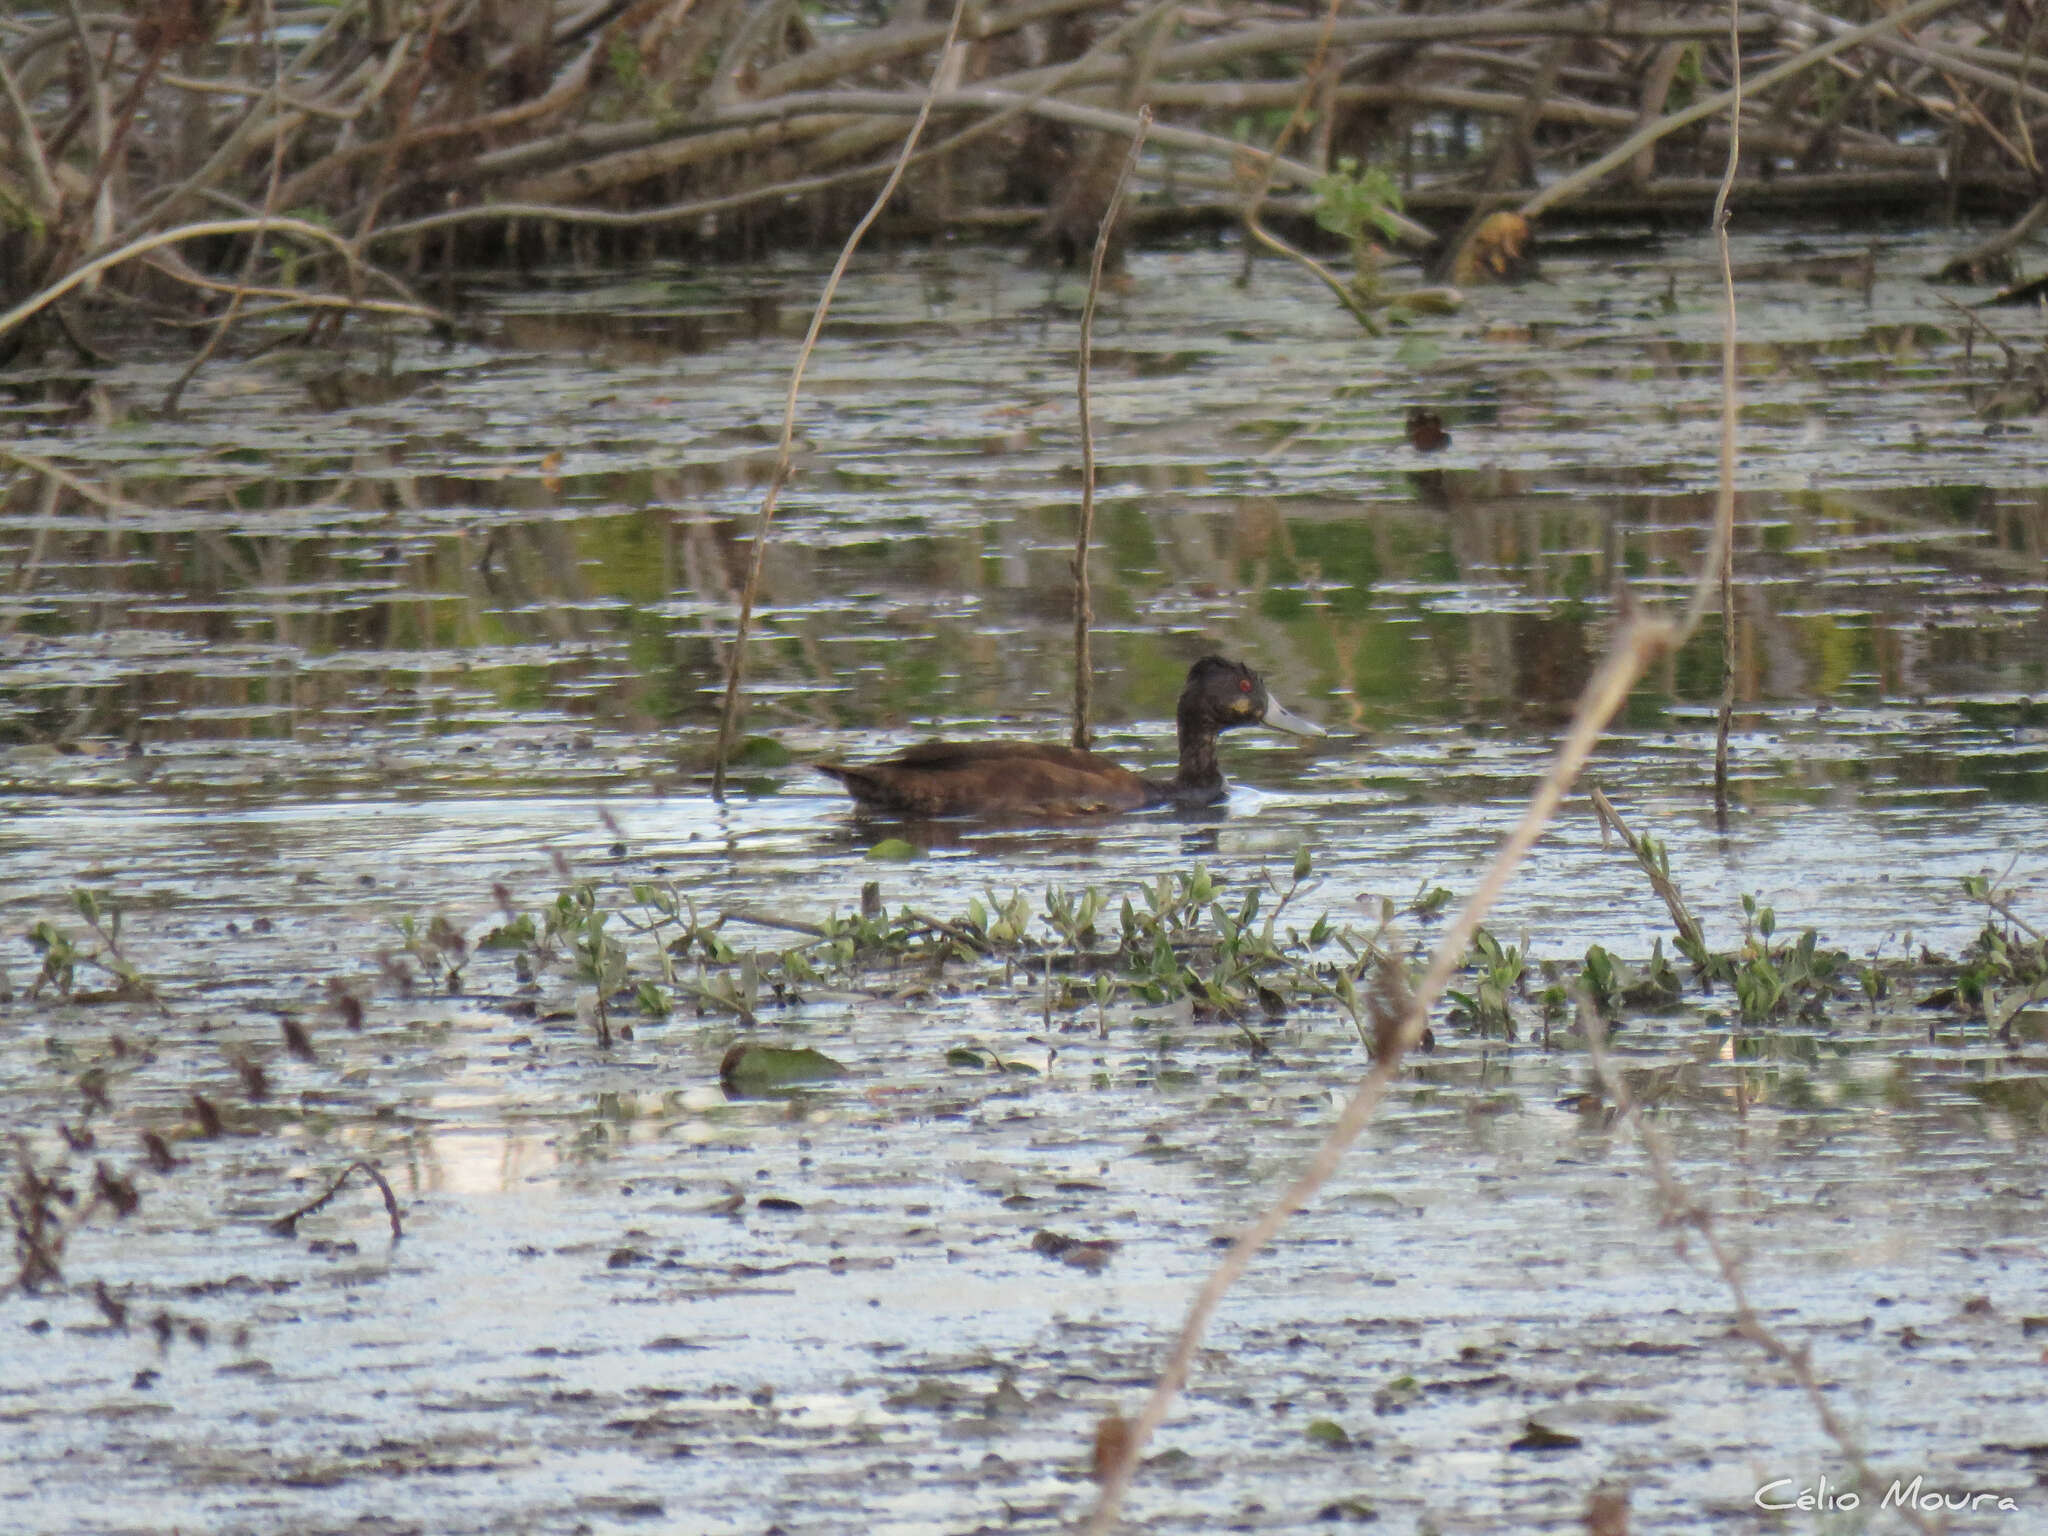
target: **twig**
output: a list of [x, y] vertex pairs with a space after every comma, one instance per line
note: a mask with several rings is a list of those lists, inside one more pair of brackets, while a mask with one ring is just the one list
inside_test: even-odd
[[1300, 266], [1324, 284], [1338, 301], [1369, 334], [1377, 337], [1383, 334], [1380, 324], [1349, 285], [1323, 264], [1275, 234], [1258, 221], [1246, 221], [1245, 229], [1260, 245]]
[[725, 920], [740, 922], [803, 934], [816, 939], [825, 939], [832, 936], [823, 927], [745, 908], [734, 908], [723, 911], [722, 916]]
[[[1272, 186], [1287, 140], [1306, 117], [1335, 24], [1339, 0], [1332, 0], [1320, 25], [1315, 52], [1290, 113], [1271, 149], [1263, 156], [1260, 181], [1241, 214], [1244, 230], [1256, 243], [1296, 264], [1320, 280], [1370, 335], [1381, 336], [1381, 326], [1356, 292], [1325, 265], [1265, 227], [1260, 215]], [[1250, 277], [1249, 253], [1240, 286]]]
[[1292, 1214], [1308, 1202], [1335, 1171], [1349, 1147], [1365, 1130], [1406, 1054], [1421, 1039], [1432, 1006], [1469, 949], [1472, 934], [1542, 832], [1614, 714], [1648, 665], [1676, 645], [1686, 630], [1668, 620], [1634, 614], [1581, 697], [1571, 730], [1522, 816], [1468, 902], [1441, 937], [1407, 1014], [1398, 1027], [1382, 1030], [1378, 1057], [1303, 1171], [1233, 1243], [1197, 1295], [1152, 1395], [1130, 1427], [1112, 1464], [1103, 1469], [1101, 1494], [1086, 1530], [1099, 1536], [1111, 1529], [1140, 1454], [1186, 1380], [1206, 1325], [1226, 1292]]
[[354, 236], [357, 243], [375, 226], [388, 183], [409, 133], [420, 94], [432, 72], [436, 47], [453, 0], [439, 0], [427, 18], [425, 33], [419, 49], [419, 62], [398, 106], [395, 128], [386, 138], [384, 155], [371, 180]]
[[[1736, 366], [1736, 320], [1727, 205], [1739, 165], [1743, 89], [1738, 18], [1731, 2], [1730, 31], [1732, 80], [1730, 92], [1728, 156], [1712, 219], [1722, 271], [1725, 305], [1723, 347], [1723, 380], [1720, 452], [1716, 520], [1732, 529], [1734, 516], [1734, 468], [1739, 411]], [[1731, 538], [1721, 546], [1718, 572], [1722, 633], [1722, 694], [1717, 723], [1714, 782], [1716, 828], [1724, 834], [1728, 829], [1728, 757], [1735, 683]]]
[[849, 235], [828, 278], [797, 357], [786, 396], [777, 454], [756, 526], [750, 566], [730, 655], [711, 789], [714, 800], [722, 801], [728, 752], [737, 718], [746, 644], [777, 498], [791, 471], [796, 405], [803, 377], [840, 282], [855, 250], [894, 192], [931, 113], [932, 105], [953, 62], [951, 54], [967, 0], [955, 0], [952, 16], [925, 97], [890, 176], [859, 223]]
[[1080, 322], [1077, 370], [1077, 388], [1082, 458], [1082, 496], [1073, 566], [1074, 596], [1074, 678], [1072, 746], [1084, 751], [1090, 748], [1092, 595], [1089, 564], [1092, 545], [1095, 498], [1095, 464], [1090, 391], [1092, 329], [1107, 254], [1129, 181], [1134, 171], [1153, 116], [1148, 104], [1139, 110], [1136, 130], [1101, 219], [1093, 252], [1088, 290]]
[[907, 918], [949, 938], [979, 953], [988, 954], [993, 952], [994, 947], [988, 940], [954, 924], [948, 923], [917, 910], [908, 910], [905, 914]]
[[[351, 245], [333, 232], [302, 220], [285, 217], [258, 217], [208, 221], [164, 230], [134, 240], [78, 266], [59, 279], [0, 316], [0, 336], [6, 335], [32, 316], [98, 274], [147, 253], [182, 241], [226, 235], [270, 233], [289, 234], [335, 249], [353, 264], [361, 262]], [[386, 276], [385, 280], [403, 292], [403, 287]]]
[[1111, 1447], [1098, 1471], [1102, 1489], [1086, 1528], [1092, 1536], [1104, 1536], [1114, 1524], [1142, 1452], [1185, 1383], [1207, 1324], [1232, 1284], [1290, 1217], [1316, 1194], [1369, 1123], [1405, 1056], [1427, 1029], [1429, 1011], [1467, 952], [1473, 932], [1543, 831], [1615, 713], [1653, 660], [1672, 651], [1695, 631], [1711, 599], [1716, 574], [1732, 540], [1733, 445], [1725, 439], [1734, 418], [1724, 399], [1733, 389], [1735, 315], [1731, 299], [1723, 357], [1724, 439], [1720, 468], [1725, 493], [1718, 499], [1714, 536], [1683, 614], [1677, 621], [1635, 612], [1624, 596], [1622, 630], [1579, 699], [1570, 731], [1519, 821], [1468, 901], [1441, 937], [1399, 1025], [1383, 1022], [1374, 1064], [1302, 1171], [1231, 1246], [1196, 1296], [1154, 1390], [1134, 1422], [1100, 1441]]
[[1646, 845], [1629, 828], [1603, 791], [1596, 785], [1588, 785], [1588, 793], [1602, 822], [1615, 832], [1643, 870], [1654, 891], [1664, 903], [1681, 940], [1697, 954], [1706, 952], [1703, 932], [1665, 868], [1652, 858]]
[[21, 157], [26, 163], [31, 183], [40, 205], [36, 212], [46, 218], [54, 216], [63, 201], [44, 152], [39, 132], [27, 102], [13, 73], [8, 67], [4, 56], [0, 56], [0, 86], [15, 117], [20, 135]]
[[[270, 287], [208, 278], [190, 269], [181, 269], [150, 256], [144, 262], [173, 280], [195, 289], [241, 295], [244, 300], [243, 318], [256, 318], [297, 309], [322, 309], [418, 319], [444, 334], [452, 331], [452, 320], [443, 312], [423, 304], [355, 297], [345, 294]], [[197, 329], [217, 325], [215, 318], [184, 320], [164, 316], [158, 323]], [[260, 307], [248, 307], [248, 301], [258, 299], [275, 301]]]
[[[269, 221], [275, 215], [284, 159], [285, 140], [281, 135], [274, 138], [266, 196], [260, 215], [262, 226], [251, 237], [241, 273], [227, 305], [207, 339], [167, 392], [161, 408], [165, 416], [175, 416], [183, 390], [213, 355], [239, 315], [260, 257]], [[263, 0], [251, 21], [269, 33], [274, 91], [281, 94], [283, 82], [282, 47], [270, 0]]]
[[267, 1228], [274, 1234], [287, 1237], [294, 1235], [299, 1220], [318, 1211], [332, 1200], [352, 1173], [362, 1171], [375, 1183], [381, 1193], [390, 1224], [392, 1239], [397, 1242], [403, 1236], [399, 1209], [395, 1195], [380, 1169], [373, 1163], [359, 1159], [348, 1164], [332, 1181], [325, 1192], [310, 1202], [270, 1222]]
[[[2048, 92], [2019, 79], [1970, 60], [1962, 50], [1950, 48], [1939, 43], [1881, 35], [1872, 40], [1875, 50], [1942, 73], [1953, 90], [1959, 77], [2010, 94], [2038, 111], [2048, 104]], [[1759, 0], [1764, 9], [1821, 32], [1832, 33], [1845, 29], [1846, 23], [1798, 0]], [[2023, 62], [2011, 55], [2003, 55], [2009, 66]], [[1959, 89], [1956, 93], [1958, 106], [1965, 101]]]
[[[518, 197], [533, 199], [592, 192], [652, 177], [750, 144], [768, 148], [786, 139], [794, 127], [826, 118], [820, 129], [847, 126], [865, 116], [927, 115], [930, 111], [975, 113], [1014, 110], [1081, 128], [1126, 135], [1135, 131], [1135, 114], [1070, 100], [984, 86], [966, 86], [924, 96], [911, 92], [852, 90], [806, 92], [729, 106], [695, 119], [680, 130], [650, 121], [645, 145], [528, 178], [509, 189]], [[1160, 146], [1210, 155], [1227, 161], [1245, 152], [1243, 144], [1226, 136], [1158, 122], [1149, 135]], [[1282, 158], [1277, 173], [1293, 185], [1308, 187], [1320, 173], [1304, 163]], [[1434, 238], [1426, 228], [1403, 219], [1403, 237], [1425, 243]], [[713, 135], [739, 129], [753, 129], [747, 137], [705, 143]], [[571, 135], [579, 144], [589, 137]]]
[[2007, 899], [1995, 890], [1990, 890], [1982, 900], [1987, 908], [2024, 932], [2037, 943], [2044, 939], [2042, 931], [2028, 922], [2014, 911]]

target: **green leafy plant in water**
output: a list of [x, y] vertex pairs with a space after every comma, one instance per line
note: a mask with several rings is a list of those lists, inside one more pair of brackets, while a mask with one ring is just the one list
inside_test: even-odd
[[1076, 893], [1053, 887], [1046, 890], [1044, 898], [1045, 917], [1065, 945], [1078, 953], [1091, 949], [1097, 941], [1096, 918], [1102, 910], [1104, 899], [1102, 892], [1094, 887], [1087, 887]]
[[600, 1046], [608, 1048], [611, 1042], [608, 1006], [610, 996], [625, 984], [628, 974], [628, 959], [625, 945], [606, 931], [608, 913], [601, 909], [594, 909], [569, 947], [578, 977], [594, 988], [596, 1025]]
[[1663, 951], [1661, 937], [1654, 941], [1651, 956], [1640, 970], [1632, 968], [1596, 943], [1587, 949], [1579, 983], [1603, 1018], [1613, 1020], [1626, 1008], [1655, 1009], [1674, 1005], [1682, 994], [1682, 982]]
[[[2048, 995], [2048, 940], [2023, 922], [2012, 908], [2017, 892], [2000, 888], [1990, 876], [1980, 874], [1962, 878], [1963, 893], [1988, 907], [2005, 924], [1988, 920], [1965, 951], [1954, 989], [1973, 1014], [1983, 1017], [2001, 1038], [2009, 1040], [2013, 1026], [2020, 1014]], [[2021, 996], [2008, 1006], [2000, 996], [2002, 989], [2020, 989]]]
[[463, 934], [445, 915], [436, 913], [423, 924], [410, 915], [397, 919], [395, 925], [402, 939], [404, 950], [449, 994], [459, 993], [462, 988], [462, 970], [468, 959], [469, 945]]
[[1319, 227], [1347, 241], [1355, 268], [1351, 283], [1360, 298], [1370, 303], [1378, 298], [1383, 257], [1373, 235], [1393, 239], [1401, 227], [1396, 217], [1403, 203], [1399, 185], [1387, 171], [1375, 166], [1362, 167], [1354, 157], [1341, 157], [1334, 170], [1314, 179], [1310, 188], [1316, 199], [1315, 219]]
[[1740, 1019], [1747, 1025], [1794, 1016], [1808, 1023], [1819, 1021], [1844, 979], [1850, 962], [1845, 952], [1820, 948], [1816, 930], [1808, 928], [1793, 943], [1772, 943], [1777, 921], [1773, 907], [1746, 893], [1742, 898], [1745, 938], [1738, 952], [1712, 955], [1709, 977], [1727, 982], [1735, 994]]
[[[163, 1008], [156, 989], [121, 953], [122, 910], [101, 892], [76, 887], [71, 893], [73, 907], [99, 941], [96, 947], [81, 944], [49, 920], [36, 920], [26, 938], [40, 956], [39, 974], [28, 995], [33, 1000], [45, 986], [52, 986], [64, 1000], [91, 1001], [147, 1000]], [[76, 990], [77, 969], [88, 964], [113, 978], [115, 985], [108, 994], [87, 997]]]
[[1415, 888], [1405, 909], [1410, 918], [1419, 918], [1423, 923], [1437, 918], [1452, 901], [1452, 894], [1446, 885], [1431, 885], [1425, 881]]
[[41, 966], [38, 978], [29, 993], [31, 1000], [37, 996], [45, 985], [52, 985], [61, 997], [70, 998], [74, 991], [76, 969], [82, 958], [77, 947], [68, 935], [47, 920], [37, 920], [28, 932], [28, 942], [41, 956]]
[[1527, 967], [1520, 949], [1502, 945], [1488, 930], [1482, 928], [1475, 930], [1465, 968], [1478, 974], [1469, 991], [1445, 990], [1454, 1007], [1451, 1016], [1455, 1022], [1471, 1023], [1483, 1032], [1499, 1032], [1511, 1040], [1516, 1034], [1509, 1001], [1520, 989]]

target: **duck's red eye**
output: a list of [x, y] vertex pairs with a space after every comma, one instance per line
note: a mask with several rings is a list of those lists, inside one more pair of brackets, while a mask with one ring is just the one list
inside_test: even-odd
[[1250, 679], [1241, 679], [1239, 686], [1242, 693], [1250, 693], [1254, 687]]

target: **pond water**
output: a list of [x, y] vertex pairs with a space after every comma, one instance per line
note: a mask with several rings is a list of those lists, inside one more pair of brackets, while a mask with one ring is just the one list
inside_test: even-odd
[[[602, 1046], [575, 966], [477, 949], [451, 996], [419, 936], [437, 915], [469, 943], [586, 879], [605, 904], [665, 881], [765, 957], [879, 883], [884, 903], [956, 920], [971, 901], [1096, 886], [1117, 897], [1199, 863], [1237, 899], [1313, 863], [1285, 918], [1374, 928], [1383, 900], [1469, 889], [1532, 787], [1629, 591], [1654, 603], [1686, 589], [1712, 517], [1720, 313], [1709, 244], [1649, 234], [1559, 246], [1538, 281], [1371, 341], [1296, 275], [1207, 246], [1141, 253], [1097, 320], [1099, 747], [1135, 764], [1171, 760], [1173, 699], [1194, 657], [1242, 656], [1330, 739], [1225, 738], [1232, 797], [1217, 813], [1049, 827], [871, 824], [805, 763], [950, 734], [1060, 740], [1070, 683], [1076, 289], [995, 250], [878, 254], [855, 264], [811, 370], [748, 665], [748, 742], [725, 804], [705, 793], [723, 664], [790, 365], [821, 275], [817, 265], [476, 279], [476, 332], [448, 347], [398, 333], [347, 354], [282, 346], [204, 372], [175, 419], [155, 409], [184, 357], [0, 376], [0, 1087], [10, 1108], [6, 1169], [128, 1170], [142, 1204], [80, 1221], [55, 1282], [0, 1296], [0, 1498], [30, 1532], [1045, 1531], [1082, 1514], [1095, 1419], [1136, 1404], [1214, 1253], [1317, 1141], [1364, 1060], [1350, 1020], [1326, 1001], [1239, 1026], [1125, 995], [1100, 1013], [1024, 965], [876, 966], [744, 1020], [684, 1006]], [[2002, 353], [1924, 283], [1950, 237], [1887, 236], [1871, 293], [1829, 283], [1869, 238], [1745, 236], [1734, 822], [1717, 834], [1708, 800], [1722, 636], [1712, 624], [1637, 689], [1593, 772], [1638, 827], [1655, 832], [1715, 948], [1740, 942], [1744, 894], [1859, 960], [1959, 954], [1987, 920], [1961, 877], [1999, 874], [2036, 927], [2048, 767], [2048, 462], [2038, 418], [1992, 418]], [[1627, 1487], [1639, 1532], [1754, 1523], [1758, 1487], [1849, 1479], [1795, 1386], [1731, 1331], [1730, 1296], [1697, 1244], [1674, 1245], [1633, 1139], [1587, 1106], [1584, 1043], [1520, 999], [1514, 1039], [1443, 1021], [1340, 1178], [1235, 1291], [1130, 1503], [1133, 1528], [1284, 1530], [1366, 1520], [1396, 1531], [1577, 1530], [1596, 1485]], [[2048, 1443], [2040, 1435], [2048, 1026], [2019, 1009], [2009, 1043], [1900, 989], [1801, 1021], [1737, 1029], [1725, 990], [1628, 1023], [1619, 1046], [1693, 1189], [1716, 1207], [1766, 1319], [1811, 1350], [1834, 1404], [1885, 1476], [2015, 1501], [1952, 1517], [1956, 1529], [2048, 1530]], [[1639, 962], [1671, 937], [1663, 904], [1575, 799], [1488, 923], [1502, 940], [1572, 976], [1592, 943]], [[28, 929], [45, 920], [93, 949], [77, 889], [121, 910], [120, 947], [161, 1001], [40, 990]], [[728, 1100], [718, 1066], [736, 1040], [815, 1046], [847, 1074], [772, 1100]], [[360, 1157], [392, 1180], [407, 1235], [354, 1183], [285, 1239], [265, 1228]], [[1999, 309], [1986, 320], [2022, 358], [2048, 344], [2048, 319]], [[1033, 1250], [1044, 1231], [1117, 1244], [1098, 1270]], [[1454, 441], [1425, 457], [1402, 437], [1410, 406], [1439, 411]], [[1790, 1530], [1888, 1529], [1893, 1513], [1789, 1514]], [[1533, 1418], [1577, 1444], [1512, 1450]], [[177, 1165], [149, 1168], [142, 1132], [166, 1137]]]

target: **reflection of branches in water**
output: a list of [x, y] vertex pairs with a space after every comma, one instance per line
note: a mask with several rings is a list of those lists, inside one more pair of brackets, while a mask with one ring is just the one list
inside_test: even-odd
[[[714, 503], [756, 467], [700, 466], [551, 486], [541, 477], [411, 474], [393, 449], [253, 474], [225, 456], [177, 478], [56, 462], [9, 445], [0, 454], [0, 634], [41, 631], [31, 735], [64, 740], [147, 716], [169, 733], [289, 731], [381, 686], [383, 668], [434, 668], [440, 685], [480, 695], [533, 684], [493, 676], [505, 647], [546, 649], [518, 665], [604, 672], [596, 707], [621, 721], [642, 717], [636, 698], [660, 698], [658, 718], [702, 718], [701, 683], [721, 674], [716, 627], [748, 551]], [[1114, 660], [1101, 679], [1106, 718], [1159, 712], [1173, 663], [1201, 644], [1243, 647], [1297, 689], [1309, 681], [1362, 724], [1387, 711], [1436, 717], [1550, 710], [1581, 679], [1613, 614], [1606, 594], [1626, 573], [1654, 586], [1697, 559], [1709, 523], [1706, 495], [1618, 489], [1576, 498], [1534, 493], [1515, 473], [1444, 471], [1441, 502], [1179, 495], [1107, 503], [1097, 585], [1106, 610], [1147, 616], [1145, 631], [1098, 637]], [[1047, 503], [975, 526], [884, 538], [886, 524], [827, 518], [831, 540], [796, 538], [774, 549], [763, 577], [776, 638], [760, 655], [774, 719], [837, 726], [1016, 710], [1057, 691], [1053, 636], [1072, 620], [1062, 600], [1064, 509]], [[1780, 535], [1746, 545], [1737, 596], [1737, 698], [1768, 701], [1838, 690], [1845, 659], [1886, 694], [1981, 685], [2033, 651], [2015, 590], [2048, 545], [2048, 500], [2015, 490], [1952, 493], [1932, 510], [1924, 491], [1758, 497]], [[1658, 662], [1647, 685], [1665, 702], [1709, 694], [1704, 641]], [[178, 722], [184, 706], [222, 707], [211, 721]], [[1842, 619], [1815, 619], [1815, 584]], [[1930, 574], [1896, 574], [1902, 556]]]

